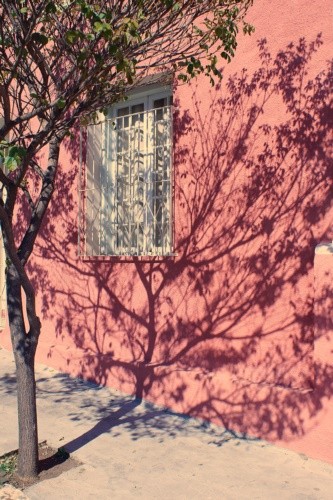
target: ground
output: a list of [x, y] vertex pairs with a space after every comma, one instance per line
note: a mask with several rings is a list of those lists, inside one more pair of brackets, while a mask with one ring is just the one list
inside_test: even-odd
[[27, 484], [18, 477], [16, 473], [17, 455], [17, 450], [5, 454], [0, 457], [0, 485], [4, 485], [9, 484], [19, 489], [23, 489], [36, 483], [45, 480], [57, 477], [64, 472], [69, 470], [74, 467], [79, 466], [80, 462], [70, 457], [64, 448], [60, 448], [57, 450], [47, 445], [46, 440], [39, 444], [39, 474], [37, 480]]
[[[9, 497], [5, 490], [1, 490], [0, 499], [59, 500], [105, 500], [111, 497], [115, 500], [143, 499], [148, 500], [188, 500], [217, 500], [246, 500], [250, 499], [268, 500], [332, 500], [333, 482], [333, 466], [269, 444], [261, 440], [231, 432], [198, 419], [188, 418], [144, 401], [140, 404], [132, 398], [115, 391], [71, 378], [44, 365], [37, 365], [37, 377], [39, 428], [40, 440], [46, 440], [53, 449], [65, 448], [81, 465], [65, 471], [60, 476], [46, 479], [26, 488], [23, 496]], [[0, 455], [17, 448], [17, 432], [14, 363], [9, 352], [0, 349]]]

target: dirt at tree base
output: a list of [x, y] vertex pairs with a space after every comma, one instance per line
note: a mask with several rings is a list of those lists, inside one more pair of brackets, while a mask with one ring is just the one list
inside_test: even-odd
[[11, 499], [16, 499], [27, 498], [19, 494], [22, 492], [16, 490], [23, 490], [27, 487], [38, 482], [57, 477], [65, 472], [82, 464], [79, 461], [71, 457], [64, 447], [57, 450], [49, 446], [45, 440], [39, 446], [39, 472], [38, 477], [34, 480], [27, 482], [18, 477], [16, 473], [16, 467], [18, 454], [18, 450], [13, 451], [5, 454], [0, 457], [0, 500]]

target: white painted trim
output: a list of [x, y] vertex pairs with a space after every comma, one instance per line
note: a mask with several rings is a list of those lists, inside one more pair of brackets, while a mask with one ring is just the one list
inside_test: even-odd
[[315, 254], [318, 255], [333, 255], [333, 241], [331, 242], [323, 242], [319, 244], [315, 247]]

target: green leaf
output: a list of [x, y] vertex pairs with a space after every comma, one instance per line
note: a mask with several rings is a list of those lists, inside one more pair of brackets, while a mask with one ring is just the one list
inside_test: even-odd
[[110, 24], [108, 23], [97, 21], [98, 22], [94, 22], [94, 28], [97, 33], [103, 32], [106, 31], [112, 31], [112, 28]]
[[102, 63], [103, 61], [102, 55], [98, 53], [96, 53], [93, 55], [96, 62], [98, 64]]
[[188, 80], [188, 76], [182, 73], [183, 74], [179, 74], [177, 78], [182, 81], [185, 82], [189, 81]]
[[244, 34], [248, 34], [250, 35], [255, 32], [255, 30], [254, 26], [249, 24], [250, 23], [244, 22], [243, 28], [243, 32]]
[[80, 63], [84, 62], [87, 59], [88, 55], [87, 57], [87, 53], [86, 51], [82, 51], [78, 54], [77, 58], [77, 62]]
[[60, 97], [56, 103], [56, 105], [59, 109], [63, 109], [66, 105], [66, 103], [65, 99], [61, 98]]
[[13, 146], [9, 148], [8, 155], [10, 157], [12, 157], [19, 160], [25, 157], [26, 155], [26, 151], [23, 147], [19, 146]]
[[187, 72], [191, 75], [193, 75], [194, 67], [193, 63], [189, 63], [187, 66]]
[[229, 62], [231, 61], [231, 57], [230, 56], [227, 52], [223, 51], [221, 54], [221, 56]]
[[215, 32], [216, 36], [220, 39], [224, 38], [227, 32], [226, 28], [221, 26], [217, 26], [219, 27], [216, 27]]
[[119, 72], [123, 71], [125, 67], [125, 63], [124, 60], [121, 60], [117, 63], [116, 68], [117, 72]]
[[17, 168], [17, 162], [15, 158], [10, 156], [7, 156], [4, 161], [4, 166], [10, 171], [11, 171]]
[[118, 45], [116, 44], [110, 44], [108, 48], [109, 52], [109, 54], [113, 55], [117, 54], [117, 53], [119, 49]]
[[56, 6], [54, 2], [51, 1], [46, 5], [45, 10], [47, 14], [53, 14], [57, 12], [57, 10]]
[[32, 40], [41, 45], [46, 46], [49, 41], [48, 37], [45, 35], [41, 33], [36, 32], [32, 34]]
[[77, 41], [81, 36], [81, 34], [79, 31], [75, 30], [70, 30], [66, 32], [65, 37], [66, 41], [71, 45]]

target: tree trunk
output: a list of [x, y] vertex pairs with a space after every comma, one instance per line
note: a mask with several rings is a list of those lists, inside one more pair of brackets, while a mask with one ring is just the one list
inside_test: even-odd
[[[9, 324], [16, 367], [19, 434], [18, 474], [25, 482], [37, 477], [38, 473], [38, 444], [36, 398], [36, 390], [34, 368], [35, 354], [41, 329], [41, 323], [36, 313], [35, 292], [24, 267], [30, 256], [39, 230], [54, 189], [54, 182], [57, 171], [60, 143], [64, 136], [64, 131], [51, 139], [49, 146], [49, 153], [48, 166], [43, 175], [43, 183], [39, 197], [32, 210], [28, 228], [17, 250], [12, 223], [14, 208], [17, 198], [18, 185], [8, 180], [6, 201], [5, 206], [0, 194], [0, 211], [1, 229], [3, 234], [7, 265], [6, 274], [7, 301]], [[25, 294], [25, 316], [23, 316], [22, 290]], [[21, 181], [28, 166], [28, 162], [21, 169]], [[26, 332], [25, 317], [30, 326]]]
[[38, 473], [38, 439], [37, 422], [36, 399], [34, 368], [34, 358], [27, 360], [20, 356], [15, 356], [16, 362], [17, 384], [18, 424], [19, 422], [19, 445], [18, 466], [17, 473], [23, 479], [28, 481], [37, 477]]
[[7, 287], [8, 314], [12, 343], [16, 366], [17, 384], [17, 393], [19, 436], [19, 445], [18, 466], [17, 473], [20, 478], [27, 482], [37, 477], [38, 473], [38, 441], [37, 422], [36, 399], [36, 389], [34, 371], [34, 363], [36, 347], [37, 343], [35, 335], [31, 336], [32, 331], [26, 332], [23, 316], [22, 299], [22, 291], [20, 279], [16, 270], [13, 265], [9, 265], [7, 269], [6, 283]]

